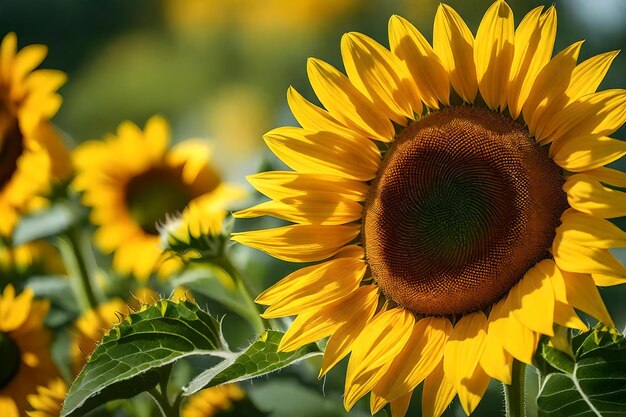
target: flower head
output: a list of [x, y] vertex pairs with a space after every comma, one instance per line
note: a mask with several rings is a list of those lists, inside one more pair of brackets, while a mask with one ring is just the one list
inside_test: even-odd
[[389, 50], [361, 33], [346, 33], [340, 44], [346, 75], [319, 59], [310, 59], [306, 68], [313, 90], [325, 108], [316, 107], [290, 87], [287, 97], [292, 112], [302, 127], [283, 127], [271, 131], [263, 137], [271, 150], [294, 171], [265, 172], [248, 177], [253, 186], [272, 200], [235, 213], [235, 217], [273, 216], [296, 224], [277, 228], [232, 234], [234, 240], [289, 262], [316, 262], [289, 275], [259, 296], [256, 302], [269, 306], [263, 315], [268, 318], [298, 315], [278, 347], [286, 352], [329, 335], [320, 376], [349, 354], [344, 400], [347, 410], [369, 392], [373, 414], [390, 402], [393, 417], [405, 415], [413, 390], [423, 382], [423, 415], [439, 416], [457, 394], [467, 415], [479, 404], [491, 378], [510, 384], [513, 359], [530, 364], [541, 335], [553, 336], [555, 325], [586, 330], [574, 307], [608, 324], [612, 322], [596, 287], [626, 283], [626, 269], [608, 250], [625, 244], [626, 234], [607, 219], [625, 215], [625, 195], [615, 188], [626, 186], [626, 174], [604, 167], [626, 154], [625, 143], [608, 137], [626, 121], [626, 90], [596, 91], [616, 53], [605, 53], [578, 63], [581, 41], [552, 56], [556, 32], [556, 8], [533, 8], [515, 29], [513, 13], [505, 1], [496, 0], [486, 12], [475, 37], [454, 9], [441, 3], [435, 17], [433, 47], [409, 21], [394, 15], [389, 22]]
[[18, 51], [16, 34], [10, 32], [3, 39], [0, 45], [0, 162], [0, 216], [3, 220], [0, 224], [0, 236], [10, 236], [20, 216], [46, 204], [44, 196], [49, 190], [51, 182], [67, 175], [70, 170], [69, 158], [61, 140], [49, 121], [57, 112], [61, 104], [61, 98], [56, 91], [66, 80], [65, 74], [57, 70], [35, 69], [44, 59], [48, 49], [42, 45], [30, 45]]
[[103, 141], [91, 141], [80, 146], [73, 155], [78, 172], [73, 186], [83, 192], [83, 203], [92, 208], [91, 221], [98, 226], [95, 236], [96, 243], [104, 252], [114, 252], [113, 267], [121, 273], [133, 275], [140, 279], [146, 279], [156, 270], [164, 275], [178, 266], [175, 262], [163, 263], [159, 246], [159, 235], [156, 225], [166, 219], [166, 215], [181, 212], [190, 202], [209, 196], [214, 205], [221, 207], [242, 196], [239, 188], [223, 182], [209, 162], [210, 150], [205, 142], [198, 140], [186, 140], [168, 150], [169, 129], [165, 119], [154, 117], [148, 121], [144, 130], [129, 122], [121, 123], [115, 136], [110, 136]]
[[227, 415], [235, 406], [239, 402], [246, 396], [244, 392], [237, 384], [228, 384], [202, 390], [190, 397], [182, 409], [181, 413], [181, 417], [215, 417], [219, 415]]
[[48, 302], [33, 300], [33, 291], [28, 289], [16, 296], [14, 286], [8, 285], [0, 296], [0, 355], [2, 362], [0, 369], [0, 410], [3, 416], [16, 417], [20, 415], [16, 410], [25, 410], [27, 401], [27, 396], [35, 391], [37, 385], [44, 385], [58, 374], [52, 361], [49, 350], [50, 335], [43, 327], [43, 321], [47, 313], [49, 306]]

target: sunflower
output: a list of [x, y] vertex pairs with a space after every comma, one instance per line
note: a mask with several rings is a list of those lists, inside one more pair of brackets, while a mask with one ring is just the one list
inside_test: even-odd
[[75, 149], [74, 160], [78, 171], [74, 183], [75, 188], [84, 192], [83, 203], [92, 209], [91, 220], [98, 228], [94, 237], [97, 245], [105, 252], [114, 252], [113, 268], [124, 274], [131, 274], [140, 279], [147, 279], [156, 269], [163, 275], [177, 267], [176, 261], [162, 262], [159, 238], [156, 223], [164, 220], [166, 214], [180, 212], [189, 203], [202, 196], [210, 196], [212, 203], [218, 206], [226, 204], [241, 196], [239, 187], [224, 183], [209, 163], [210, 151], [206, 143], [200, 140], [187, 140], [168, 150], [169, 129], [165, 120], [159, 117], [152, 117], [147, 123], [143, 131], [132, 122], [124, 122], [118, 127], [117, 136], [109, 136], [103, 141], [90, 141]]
[[514, 359], [530, 365], [540, 337], [554, 334], [555, 325], [586, 329], [575, 308], [608, 324], [612, 322], [596, 287], [626, 283], [626, 269], [608, 249], [626, 245], [626, 234], [607, 219], [626, 215], [626, 196], [615, 187], [626, 187], [626, 174], [604, 166], [626, 155], [626, 143], [609, 137], [626, 120], [626, 90], [596, 91], [617, 52], [608, 52], [578, 63], [581, 41], [552, 56], [556, 32], [556, 10], [539, 7], [529, 12], [515, 30], [513, 13], [505, 1], [498, 0], [486, 11], [475, 37], [454, 9], [441, 3], [435, 17], [433, 47], [411, 23], [395, 15], [389, 21], [389, 50], [359, 32], [343, 36], [340, 48], [347, 76], [319, 59], [308, 60], [308, 77], [324, 109], [313, 105], [290, 87], [287, 97], [291, 110], [302, 128], [281, 126], [263, 137], [271, 150], [294, 171], [265, 172], [248, 177], [251, 184], [272, 200], [234, 214], [242, 219], [267, 215], [297, 223], [272, 229], [235, 233], [232, 239], [289, 262], [316, 262], [295, 272], [259, 295], [256, 302], [270, 306], [263, 315], [268, 318], [298, 315], [278, 347], [285, 352], [328, 336], [320, 377], [349, 353], [343, 405], [348, 409], [370, 391], [372, 413], [390, 403], [393, 416], [404, 416], [414, 389], [423, 381], [422, 408], [425, 416], [439, 416], [457, 395], [466, 414], [473, 412], [492, 378], [510, 385]]
[[33, 292], [29, 288], [16, 296], [14, 286], [8, 285], [0, 296], [0, 355], [2, 362], [0, 369], [0, 415], [8, 417], [17, 417], [23, 415], [19, 410], [25, 410], [28, 395], [35, 392], [35, 388], [39, 385], [44, 385], [56, 376], [57, 372], [50, 356], [49, 349], [50, 335], [43, 327], [43, 322], [49, 307], [49, 302], [37, 301], [33, 300]]
[[66, 75], [60, 71], [43, 69], [33, 70], [44, 60], [48, 49], [42, 45], [30, 45], [17, 52], [17, 38], [14, 32], [5, 36], [0, 45], [0, 216], [0, 235], [8, 237], [22, 214], [29, 212], [46, 204], [46, 200], [42, 197], [49, 189], [51, 181], [66, 176], [70, 171], [69, 159], [61, 140], [49, 122], [61, 105], [61, 98], [55, 91], [66, 82]]
[[220, 415], [226, 415], [233, 409], [235, 404], [243, 399], [245, 395], [244, 391], [236, 384], [228, 384], [202, 390], [190, 397], [181, 410], [181, 417], [214, 417]]
[[41, 386], [37, 387], [37, 394], [30, 394], [27, 398], [32, 410], [27, 412], [28, 417], [59, 417], [68, 388], [67, 384], [62, 379], [58, 378], [53, 380], [46, 386]]
[[64, 274], [65, 270], [60, 255], [55, 247], [46, 241], [41, 240], [31, 242], [14, 247], [6, 246], [0, 246], [0, 275], [1, 279], [6, 279], [7, 277], [16, 278], [35, 275], [56, 274]]

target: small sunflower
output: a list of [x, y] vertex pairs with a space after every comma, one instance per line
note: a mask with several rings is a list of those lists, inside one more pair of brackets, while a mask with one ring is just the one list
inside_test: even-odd
[[35, 391], [37, 385], [44, 385], [57, 376], [57, 372], [49, 352], [50, 335], [43, 327], [43, 322], [49, 307], [49, 302], [37, 301], [33, 300], [33, 291], [28, 289], [16, 296], [14, 286], [8, 285], [0, 297], [0, 356], [2, 363], [0, 370], [0, 415], [10, 417], [23, 415], [18, 410], [25, 410], [27, 402], [27, 396]]
[[152, 117], [147, 123], [143, 131], [131, 122], [125, 122], [120, 125], [116, 136], [109, 136], [103, 141], [87, 142], [75, 150], [74, 159], [78, 171], [74, 184], [75, 188], [84, 192], [83, 203], [92, 209], [91, 220], [98, 228], [95, 234], [95, 242], [104, 252], [114, 252], [113, 265], [116, 270], [124, 274], [131, 274], [140, 279], [146, 279], [156, 270], [164, 274], [177, 266], [176, 262], [162, 262], [157, 223], [164, 220], [167, 214], [180, 212], [191, 202], [200, 197], [210, 196], [213, 205], [222, 206], [242, 196], [239, 187], [224, 183], [209, 162], [210, 150], [205, 142], [200, 140], [187, 140], [168, 150], [169, 128], [165, 120], [159, 117]]
[[242, 400], [245, 396], [244, 392], [237, 384], [228, 384], [202, 390], [190, 397], [183, 407], [181, 413], [181, 417], [216, 417], [219, 415], [229, 415], [229, 411], [232, 411], [236, 403]]
[[0, 281], [8, 277], [17, 278], [39, 274], [39, 275], [52, 274], [65, 274], [65, 269], [61, 257], [57, 249], [52, 245], [45, 241], [34, 241], [26, 244], [14, 247], [0, 246]]
[[22, 214], [29, 212], [46, 204], [46, 200], [42, 197], [49, 189], [51, 181], [67, 175], [70, 169], [69, 159], [61, 140], [49, 121], [57, 112], [61, 104], [61, 98], [56, 91], [66, 80], [65, 74], [57, 70], [35, 69], [44, 59], [48, 49], [42, 45], [30, 45], [17, 52], [17, 36], [12, 32], [5, 36], [0, 45], [0, 219], [0, 235], [8, 237]]
[[37, 387], [37, 393], [35, 394], [28, 395], [27, 399], [32, 411], [27, 411], [26, 414], [30, 417], [59, 417], [62, 407], [65, 398], [68, 390], [67, 384], [62, 379], [58, 378], [53, 380], [46, 386], [41, 386]]
[[626, 120], [626, 90], [596, 91], [617, 52], [604, 53], [578, 63], [581, 41], [552, 56], [556, 33], [556, 8], [534, 8], [515, 29], [513, 13], [505, 1], [498, 0], [487, 10], [475, 36], [452, 8], [441, 3], [435, 17], [433, 47], [411, 23], [395, 15], [389, 21], [389, 50], [361, 33], [348, 33], [342, 38], [341, 51], [347, 76], [319, 59], [308, 60], [308, 77], [324, 109], [313, 105], [290, 87], [287, 97], [292, 111], [302, 128], [281, 126], [263, 137], [270, 149], [294, 171], [265, 172], [248, 177], [251, 184], [272, 200], [236, 213], [238, 217], [274, 216], [297, 224], [266, 230], [235, 233], [232, 239], [289, 262], [317, 262], [291, 274], [259, 296], [256, 302], [270, 306], [263, 315], [268, 318], [298, 315], [278, 347], [285, 352], [329, 336], [320, 376], [349, 354], [343, 405], [348, 409], [370, 391], [372, 413], [390, 403], [393, 416], [404, 416], [414, 389], [423, 382], [423, 415], [439, 417], [456, 395], [468, 415], [480, 402], [491, 377], [510, 385], [513, 359], [530, 364], [541, 335], [554, 335], [554, 325], [586, 329], [574, 307], [608, 324], [612, 322], [596, 287], [626, 283], [626, 269], [608, 250], [626, 245], [626, 234], [607, 219], [626, 215], [626, 195], [615, 187], [626, 187], [626, 174], [604, 166], [626, 155], [626, 142], [609, 138]]

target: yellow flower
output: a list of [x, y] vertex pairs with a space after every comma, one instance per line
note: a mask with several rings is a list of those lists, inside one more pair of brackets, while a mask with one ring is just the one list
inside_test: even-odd
[[86, 358], [93, 352], [108, 330], [121, 321], [123, 316], [129, 314], [129, 309], [126, 303], [119, 299], [112, 299], [94, 309], [88, 311], [78, 318], [74, 324], [75, 331], [73, 338], [71, 354], [72, 360], [72, 368], [75, 374], [79, 373], [85, 363]]
[[221, 415], [221, 413], [232, 409], [235, 403], [243, 399], [245, 395], [244, 391], [235, 384], [229, 384], [202, 390], [190, 397], [183, 407], [181, 413], [181, 417], [211, 417]]
[[210, 196], [212, 203], [221, 207], [241, 196], [241, 190], [237, 187], [224, 183], [209, 163], [210, 151], [206, 143], [200, 140], [187, 140], [168, 150], [169, 128], [165, 120], [159, 117], [153, 117], [148, 121], [144, 130], [129, 122], [125, 122], [120, 125], [116, 136], [109, 136], [103, 141], [89, 141], [76, 149], [74, 159], [78, 171], [74, 184], [75, 188], [84, 192], [83, 203], [92, 209], [91, 221], [98, 226], [95, 236], [96, 244], [105, 252], [114, 252], [113, 267], [121, 273], [133, 275], [140, 279], [147, 279], [156, 269], [164, 276], [179, 264], [174, 260], [163, 263], [159, 246], [159, 235], [156, 228], [157, 222], [165, 220], [166, 214], [180, 212], [191, 202], [198, 198]]
[[65, 270], [60, 255], [55, 247], [45, 241], [36, 241], [15, 247], [0, 246], [0, 273], [3, 278], [12, 277], [22, 277], [26, 275], [43, 274], [64, 274]]
[[0, 170], [0, 216], [3, 220], [0, 224], [0, 235], [9, 236], [21, 215], [45, 205], [46, 201], [42, 196], [48, 191], [51, 181], [66, 175], [70, 172], [69, 159], [61, 140], [49, 122], [50, 118], [54, 116], [61, 104], [61, 97], [55, 92], [66, 80], [65, 74], [55, 70], [34, 69], [44, 60], [48, 49], [42, 45], [30, 45], [17, 52], [17, 37], [13, 32], [5, 36], [0, 45], [0, 158], [2, 162]]
[[370, 391], [372, 413], [390, 403], [393, 417], [405, 415], [413, 390], [423, 381], [423, 415], [440, 416], [456, 394], [467, 415], [480, 403], [491, 377], [510, 385], [513, 359], [530, 364], [541, 335], [554, 335], [554, 324], [586, 330], [574, 307], [608, 324], [612, 322], [596, 287], [626, 283], [626, 269], [608, 250], [626, 245], [626, 234], [607, 219], [626, 215], [626, 195], [614, 187], [626, 187], [626, 174], [603, 166], [626, 155], [626, 143], [609, 137], [626, 119], [626, 90], [596, 91], [617, 52], [604, 53], [577, 64], [581, 41], [552, 56], [556, 32], [556, 8], [536, 8], [526, 15], [515, 30], [513, 14], [506, 2], [498, 0], [487, 10], [475, 38], [458, 13], [441, 3], [434, 19], [434, 48], [411, 23], [395, 15], [389, 21], [389, 50], [361, 33], [346, 33], [340, 45], [347, 77], [322, 60], [310, 59], [307, 68], [310, 82], [325, 110], [310, 103], [290, 87], [287, 101], [302, 128], [282, 127], [267, 133], [264, 138], [270, 149], [294, 171], [265, 172], [248, 177], [253, 186], [272, 200], [236, 213], [238, 217], [274, 216], [297, 224], [271, 229], [233, 234], [233, 239], [288, 262], [319, 262], [291, 274], [256, 298], [258, 303], [270, 306], [263, 315], [268, 318], [298, 315], [279, 345], [285, 352], [330, 335], [322, 364], [321, 376], [350, 353], [343, 401], [347, 410]]
[[53, 380], [46, 386], [41, 386], [37, 387], [37, 394], [28, 395], [27, 399], [33, 411], [27, 411], [28, 417], [59, 417], [65, 397], [69, 388], [62, 379], [58, 378]]
[[16, 296], [14, 286], [8, 285], [0, 297], [0, 355], [2, 362], [0, 369], [0, 414], [4, 417], [14, 417], [23, 416], [20, 410], [25, 410], [28, 395], [35, 392], [35, 388], [39, 385], [43, 385], [58, 375], [49, 353], [50, 334], [43, 328], [43, 322], [49, 307], [49, 302], [33, 301], [33, 291], [28, 289]]

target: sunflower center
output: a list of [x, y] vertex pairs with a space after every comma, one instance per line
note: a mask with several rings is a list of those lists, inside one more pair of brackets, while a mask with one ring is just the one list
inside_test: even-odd
[[0, 332], [0, 358], [2, 358], [2, 365], [0, 368], [0, 389], [8, 384], [18, 372], [21, 360], [20, 351], [16, 343], [6, 333]]
[[9, 181], [14, 173], [17, 169], [17, 161], [23, 151], [23, 140], [22, 135], [19, 129], [18, 122], [9, 110], [8, 105], [0, 97], [0, 188], [3, 188]]
[[549, 251], [560, 216], [567, 206], [566, 196], [561, 187], [564, 181], [560, 169], [529, 136], [526, 130], [507, 117], [484, 109], [462, 106], [438, 112], [417, 121], [404, 130], [389, 149], [373, 182], [365, 209], [363, 237], [368, 261], [382, 291], [401, 306], [422, 314], [449, 315], [476, 311], [494, 303], [519, 281], [530, 267], [549, 256]]
[[169, 168], [152, 168], [146, 172], [131, 179], [126, 186], [126, 203], [131, 217], [147, 234], [158, 234], [156, 227], [157, 222], [165, 220], [165, 215], [169, 213], [176, 213], [182, 211], [187, 204], [196, 196], [189, 186], [183, 182], [181, 170]]

